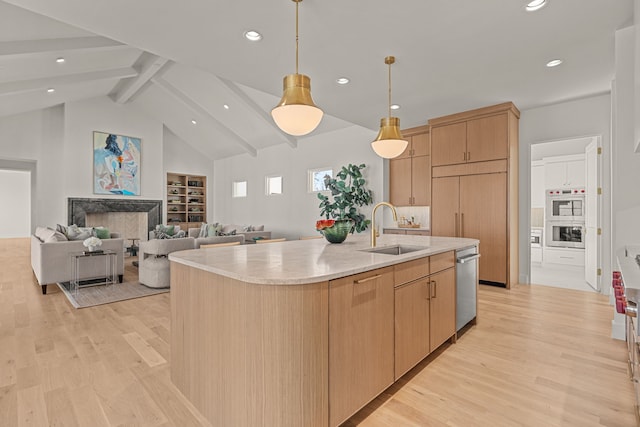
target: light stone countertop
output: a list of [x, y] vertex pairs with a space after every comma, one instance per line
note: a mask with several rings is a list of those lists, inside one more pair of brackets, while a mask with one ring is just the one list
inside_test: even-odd
[[291, 285], [315, 283], [330, 280], [376, 269], [448, 251], [478, 245], [479, 241], [475, 239], [443, 237], [401, 235], [381, 235], [377, 240], [377, 247], [388, 246], [399, 244], [425, 247], [425, 249], [400, 255], [379, 254], [361, 251], [370, 248], [370, 236], [367, 232], [360, 235], [349, 235], [344, 243], [332, 244], [323, 239], [299, 240], [263, 244], [197, 249], [169, 253], [169, 260], [248, 283], [276, 285]]

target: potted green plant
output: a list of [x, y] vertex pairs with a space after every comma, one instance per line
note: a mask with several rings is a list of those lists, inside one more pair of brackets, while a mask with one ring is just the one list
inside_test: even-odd
[[319, 206], [321, 210], [319, 214], [327, 219], [316, 222], [316, 227], [331, 243], [338, 243], [344, 241], [348, 233], [365, 231], [371, 222], [357, 208], [374, 203], [372, 191], [366, 188], [366, 182], [361, 171], [367, 166], [363, 164], [357, 165], [350, 164], [342, 167], [335, 177], [325, 176], [324, 181], [326, 189], [330, 191], [330, 195], [318, 193], [318, 197], [321, 201]]

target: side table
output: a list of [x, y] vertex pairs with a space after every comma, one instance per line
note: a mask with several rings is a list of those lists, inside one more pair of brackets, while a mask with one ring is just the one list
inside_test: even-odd
[[104, 265], [105, 269], [104, 280], [92, 281], [86, 285], [106, 285], [118, 283], [117, 272], [117, 252], [113, 250], [103, 250], [91, 252], [87, 251], [81, 252], [74, 252], [70, 254], [72, 273], [72, 279], [70, 283], [70, 288], [73, 288], [74, 293], [76, 296], [80, 285], [80, 260], [84, 259], [100, 257], [104, 257]]
[[127, 240], [131, 240], [131, 244], [129, 248], [128, 249], [130, 255], [133, 256], [137, 256], [138, 252], [139, 246], [136, 245], [136, 241], [138, 241], [141, 239], [137, 238], [130, 238]]

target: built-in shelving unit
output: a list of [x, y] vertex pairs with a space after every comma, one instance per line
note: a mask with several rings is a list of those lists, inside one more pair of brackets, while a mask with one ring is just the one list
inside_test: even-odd
[[199, 227], [207, 219], [206, 182], [206, 176], [181, 174], [177, 173], [167, 173], [167, 195], [166, 212], [167, 224], [174, 225], [180, 225], [182, 229], [187, 229], [190, 227]]

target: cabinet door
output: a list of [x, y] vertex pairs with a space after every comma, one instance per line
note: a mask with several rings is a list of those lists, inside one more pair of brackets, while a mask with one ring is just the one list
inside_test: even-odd
[[431, 146], [432, 166], [437, 166], [464, 163], [466, 158], [466, 136], [467, 138], [466, 122], [431, 128]]
[[507, 173], [502, 173], [460, 176], [460, 208], [461, 222], [460, 227], [461, 237], [480, 239], [480, 250], [479, 279], [482, 280], [506, 284], [507, 278]]
[[402, 159], [393, 159], [389, 161], [389, 179], [390, 203], [396, 206], [407, 206], [411, 205], [411, 184], [412, 177], [411, 166], [412, 158], [404, 158]]
[[423, 278], [395, 289], [395, 380], [399, 378], [429, 354], [430, 347], [429, 332], [429, 278]]
[[420, 134], [412, 135], [411, 140], [412, 152], [412, 156], [425, 156], [430, 155], [430, 137], [429, 133], [424, 133]]
[[394, 382], [394, 282], [393, 268], [389, 267], [330, 281], [329, 286], [329, 384], [330, 426], [338, 426]]
[[498, 115], [471, 120], [467, 121], [467, 154], [466, 158], [467, 162], [474, 162], [501, 159], [506, 159], [508, 156], [508, 122], [507, 113]]
[[445, 177], [441, 178], [433, 178], [432, 183], [431, 218], [431, 232], [433, 236], [437, 236], [458, 237], [459, 211], [459, 177]]
[[434, 351], [437, 348], [444, 342], [455, 334], [456, 330], [456, 310], [455, 275], [455, 269], [451, 268], [429, 276], [430, 284], [430, 351]]
[[566, 176], [567, 186], [572, 188], [585, 187], [586, 183], [586, 179], [585, 160], [573, 160], [566, 162]]
[[413, 198], [412, 203], [413, 205], [422, 206], [430, 205], [431, 191], [430, 156], [416, 156], [411, 159], [411, 173], [412, 181], [411, 185]]
[[545, 190], [554, 189], [560, 189], [566, 186], [566, 162], [546, 162], [544, 167], [545, 169]]

